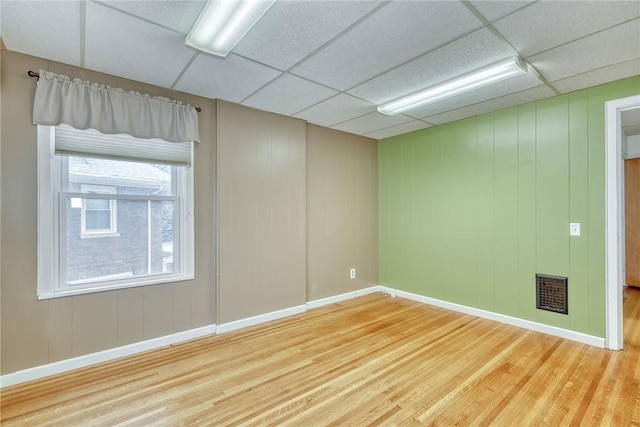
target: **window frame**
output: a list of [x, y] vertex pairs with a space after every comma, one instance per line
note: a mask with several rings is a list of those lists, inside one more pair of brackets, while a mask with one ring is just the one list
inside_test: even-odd
[[[177, 166], [175, 176], [176, 200], [174, 218], [174, 271], [170, 273], [162, 273], [143, 276], [135, 276], [103, 281], [83, 281], [79, 284], [68, 285], [62, 275], [66, 266], [61, 257], [66, 254], [65, 243], [60, 238], [66, 239], [66, 200], [72, 194], [63, 192], [63, 162], [67, 156], [55, 155], [55, 126], [37, 125], [38, 196], [37, 281], [37, 296], [39, 300], [135, 287], [190, 280], [194, 279], [194, 191], [193, 142], [191, 142], [191, 166]], [[136, 197], [130, 196], [113, 194], [115, 199]], [[100, 194], [89, 198], [100, 198]], [[79, 193], [85, 196], [92, 193]]]

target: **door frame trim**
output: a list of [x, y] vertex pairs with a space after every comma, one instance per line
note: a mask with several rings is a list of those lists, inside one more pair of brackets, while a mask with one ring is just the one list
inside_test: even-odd
[[624, 278], [623, 273], [624, 252], [622, 233], [624, 196], [623, 191], [622, 138], [621, 115], [623, 111], [632, 109], [640, 108], [640, 95], [633, 96], [605, 102], [605, 134], [606, 138], [605, 165], [606, 184], [605, 188], [606, 200], [605, 220], [606, 224], [605, 234], [606, 270], [606, 348], [613, 350], [621, 350], [623, 346], [623, 315], [622, 302]]

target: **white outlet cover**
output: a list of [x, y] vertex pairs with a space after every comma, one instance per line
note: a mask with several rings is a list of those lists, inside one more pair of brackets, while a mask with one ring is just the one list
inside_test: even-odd
[[581, 234], [580, 223], [570, 223], [570, 236], [580, 236]]

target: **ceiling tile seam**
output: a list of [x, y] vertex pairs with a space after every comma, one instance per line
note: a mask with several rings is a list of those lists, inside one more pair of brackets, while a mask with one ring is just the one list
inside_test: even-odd
[[398, 126], [406, 125], [406, 124], [414, 122], [419, 122], [422, 120], [415, 120], [412, 118], [406, 115], [402, 114], [400, 114], [400, 116], [404, 116], [409, 119], [409, 121], [401, 123], [396, 123], [398, 124], [388, 126], [384, 126], [380, 128], [371, 130], [362, 134], [363, 135], [367, 135], [371, 133], [375, 133], [378, 132]]
[[[292, 117], [301, 113], [320, 104], [338, 96], [342, 94], [351, 97], [355, 98], [368, 104], [372, 107], [376, 107], [377, 106], [373, 103], [354, 95], [348, 94], [339, 90], [338, 93], [334, 95], [323, 100], [319, 101], [314, 104], [304, 108], [290, 115], [293, 116]], [[371, 111], [360, 116], [348, 119], [341, 122], [337, 122], [328, 126], [328, 127], [338, 125], [350, 120], [352, 120], [363, 116], [375, 111]], [[338, 89], [333, 89], [336, 90]]]
[[[556, 83], [568, 79], [581, 76], [592, 72], [608, 68], [609, 67], [616, 66], [629, 63], [640, 60], [640, 57], [636, 57], [636, 58], [602, 66], [579, 73], [557, 79], [551, 83]], [[635, 76], [640, 75], [640, 70], [634, 75]], [[573, 92], [571, 91], [567, 92], [560, 92], [561, 94], [566, 93]]]
[[559, 95], [560, 91], [551, 84], [546, 77], [535, 68], [528, 59], [525, 59], [529, 67], [540, 81], [545, 85], [557, 95]]
[[80, 41], [79, 39], [80, 44], [79, 48], [80, 50], [79, 65], [81, 68], [85, 68], [86, 48], [86, 0], [82, 0], [79, 5], [80, 9], [80, 24], [79, 22], [80, 28]]
[[539, 79], [541, 83], [545, 85], [557, 95], [561, 93], [530, 63], [530, 61], [521, 54], [510, 41], [495, 28], [471, 3], [467, 0], [461, 0], [464, 6], [479, 19], [484, 23], [486, 23], [486, 28], [513, 51], [516, 55], [524, 58], [535, 75]]
[[[365, 136], [382, 131], [396, 127], [405, 125], [416, 121], [421, 122], [427, 124], [427, 123], [421, 120], [413, 119], [408, 122], [387, 126], [376, 130], [369, 131], [361, 135]], [[434, 125], [429, 124], [432, 126]]]
[[328, 46], [332, 43], [338, 38], [350, 31], [356, 26], [362, 22], [367, 19], [374, 13], [381, 9], [390, 4], [390, 2], [386, 1], [382, 1], [375, 7], [364, 15], [358, 19], [341, 31], [336, 34], [324, 43], [309, 53], [301, 59], [293, 64], [284, 71], [288, 71], [299, 65], [321, 50]]
[[[348, 92], [377, 78], [382, 76], [406, 65], [414, 61], [426, 56], [455, 42], [475, 32], [485, 28], [485, 24], [480, 26], [472, 29], [448, 41], [431, 49], [394, 66], [388, 69], [384, 70], [378, 74], [370, 78], [357, 83], [354, 85], [342, 91], [352, 96], [356, 96]], [[399, 98], [404, 95], [398, 95]]]
[[102, 1], [94, 0], [85, 0], [90, 1], [95, 4], [104, 7], [121, 14], [129, 16], [141, 21], [151, 24], [155, 26], [172, 32], [186, 37], [187, 34], [177, 30], [147, 19], [123, 10], [117, 8], [109, 4]]
[[173, 82], [169, 87], [171, 89], [175, 89], [175, 87], [179, 82], [189, 68], [193, 63], [200, 53], [199, 51], [195, 51], [191, 58], [187, 62], [181, 71]]
[[468, 0], [460, 0], [466, 8], [485, 24], [485, 28], [489, 30], [495, 36], [510, 48], [516, 55], [521, 56], [520, 52], [511, 44], [511, 42], [496, 29], [487, 18], [479, 12]]
[[460, 0], [471, 12], [478, 17], [482, 17], [481, 19], [488, 24], [491, 24], [499, 21], [519, 12], [534, 5], [535, 4], [540, 2], [540, 0], [535, 0], [529, 3], [526, 3], [522, 6], [516, 9], [511, 11], [506, 14], [496, 18], [492, 21], [488, 20], [482, 13], [477, 10], [469, 0]]
[[[444, 114], [450, 113], [461, 109], [475, 106], [483, 103], [497, 100], [508, 96], [515, 95], [525, 92], [529, 90], [535, 89], [547, 85], [541, 84], [540, 85], [532, 87], [518, 91], [513, 92], [493, 98], [487, 99], [477, 102], [448, 110], [442, 111], [434, 114], [430, 114], [421, 118], [415, 118], [421, 120], [426, 122], [429, 118]], [[522, 105], [520, 104], [516, 104], [515, 106]], [[498, 111], [505, 108], [500, 108]], [[543, 97], [542, 100], [547, 97]], [[507, 108], [511, 107], [506, 107]]]
[[619, 26], [621, 26], [634, 21], [638, 21], [640, 25], [640, 17], [636, 17], [610, 26], [594, 32], [585, 35], [577, 38], [554, 46], [528, 55], [528, 57], [532, 57], [540, 55], [557, 48], [562, 47], [569, 44], [586, 38], [609, 30]]
[[373, 111], [371, 111], [355, 117], [335, 123], [329, 126], [330, 127], [339, 126], [346, 123], [351, 121], [356, 120], [369, 115], [373, 113], [377, 113], [377, 110]]

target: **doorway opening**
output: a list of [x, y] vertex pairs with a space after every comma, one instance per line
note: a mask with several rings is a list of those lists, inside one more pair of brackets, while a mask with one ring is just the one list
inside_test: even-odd
[[606, 102], [605, 113], [606, 145], [606, 299], [606, 347], [613, 350], [619, 350], [623, 348], [623, 294], [626, 283], [625, 262], [624, 168], [623, 149], [628, 151], [629, 134], [636, 132], [640, 135], [640, 95], [629, 97]]

